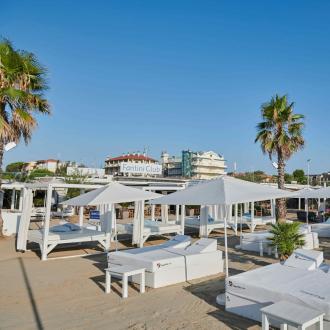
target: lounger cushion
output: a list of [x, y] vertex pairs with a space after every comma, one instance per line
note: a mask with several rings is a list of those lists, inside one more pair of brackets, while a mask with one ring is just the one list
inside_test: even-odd
[[70, 227], [63, 225], [56, 225], [58, 226], [54, 226], [50, 228], [50, 231], [53, 232], [69, 232], [71, 231]]

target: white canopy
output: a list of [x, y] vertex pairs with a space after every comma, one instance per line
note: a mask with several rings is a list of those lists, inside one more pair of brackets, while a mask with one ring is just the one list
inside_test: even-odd
[[148, 200], [152, 199], [157, 198], [162, 195], [151, 192], [143, 190], [122, 185], [122, 184], [113, 182], [105, 186], [91, 191], [71, 199], [62, 202], [62, 204], [74, 206], [100, 205], [117, 203], [130, 202], [142, 200]]
[[241, 203], [266, 200], [289, 197], [293, 197], [294, 193], [276, 188], [271, 186], [259, 184], [238, 179], [223, 174], [220, 178], [201, 183], [183, 190], [165, 196], [151, 202], [153, 204], [184, 205], [229, 205], [237, 203]]
[[305, 188], [295, 192], [293, 198], [302, 198], [306, 199], [317, 198], [330, 198], [330, 187], [325, 187], [323, 188], [316, 189], [310, 188]]
[[227, 219], [230, 215], [231, 205], [239, 203], [243, 203], [267, 200], [274, 200], [279, 198], [291, 197], [295, 195], [291, 192], [272, 187], [273, 186], [263, 185], [234, 178], [226, 175], [219, 177], [219, 178], [202, 183], [160, 198], [150, 203], [155, 204], [182, 205], [199, 205], [203, 206], [201, 210], [201, 221], [206, 228], [207, 224], [207, 212], [204, 206], [209, 205], [221, 205], [225, 207], [224, 218], [225, 257], [226, 263], [226, 277], [228, 277], [228, 259], [227, 236]]

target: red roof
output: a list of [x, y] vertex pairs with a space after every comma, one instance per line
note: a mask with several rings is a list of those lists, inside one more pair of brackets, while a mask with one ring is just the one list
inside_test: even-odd
[[127, 155], [123, 155], [118, 157], [110, 158], [109, 157], [108, 161], [116, 161], [135, 160], [150, 161], [155, 162], [157, 161], [153, 159], [144, 155], [133, 154], [129, 154]]

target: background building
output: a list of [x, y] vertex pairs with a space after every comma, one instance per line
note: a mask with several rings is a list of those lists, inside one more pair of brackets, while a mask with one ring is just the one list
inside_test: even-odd
[[226, 174], [226, 166], [224, 157], [215, 152], [211, 151], [203, 152], [197, 152], [189, 150], [183, 150], [181, 157], [176, 157], [170, 156], [167, 152], [163, 152], [161, 156], [163, 168], [163, 173], [165, 177], [181, 177], [195, 179], [211, 179], [217, 177], [221, 175]]
[[36, 169], [48, 170], [49, 171], [55, 173], [61, 161], [53, 159], [49, 159], [47, 160], [41, 160], [33, 161], [26, 163], [24, 167], [23, 166], [23, 171], [28, 173]]
[[135, 153], [129, 153], [121, 156], [110, 158], [112, 157], [108, 157], [105, 161], [105, 174], [115, 176], [147, 176], [150, 174], [130, 173], [123, 173], [121, 169], [121, 166], [128, 163], [132, 165], [132, 166], [137, 165], [137, 166], [141, 164], [158, 164], [158, 161], [154, 159], [149, 157], [145, 154]]
[[317, 186], [315, 185], [324, 186], [329, 186], [330, 184], [330, 173], [328, 172], [323, 172], [325, 173], [317, 174], [311, 174], [309, 175], [310, 185]]
[[75, 166], [68, 166], [66, 169], [66, 173], [68, 176], [72, 176], [76, 175], [81, 176], [92, 177], [103, 178], [105, 175], [105, 169], [99, 168], [94, 168]]
[[180, 157], [175, 156], [171, 156], [166, 152], [162, 152], [161, 157], [161, 161], [163, 168], [163, 173], [164, 177], [182, 177], [182, 158]]

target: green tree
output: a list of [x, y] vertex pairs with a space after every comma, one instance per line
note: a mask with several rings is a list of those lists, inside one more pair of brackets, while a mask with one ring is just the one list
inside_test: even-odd
[[[265, 103], [261, 106], [261, 116], [263, 121], [257, 125], [257, 134], [255, 142], [260, 142], [261, 148], [264, 153], [269, 155], [271, 160], [273, 156], [277, 155], [278, 175], [278, 186], [280, 189], [284, 189], [285, 179], [285, 169], [286, 161], [296, 152], [304, 146], [304, 140], [302, 135], [302, 131], [304, 124], [302, 120], [305, 116], [293, 113], [294, 103], [288, 103], [287, 96], [274, 95], [269, 102]], [[286, 204], [285, 199], [280, 199], [277, 201], [278, 215], [279, 221], [285, 221], [286, 213]]]
[[32, 171], [31, 171], [28, 176], [28, 180], [31, 181], [37, 178], [41, 177], [52, 176], [50, 177], [54, 176], [54, 173], [46, 169], [36, 169]]
[[26, 163], [24, 162], [13, 162], [15, 163], [11, 163], [6, 166], [6, 172], [13, 172], [18, 173], [16, 172], [21, 172]]
[[296, 169], [293, 173], [293, 177], [297, 182], [301, 184], [305, 184], [307, 182], [306, 177], [304, 171], [305, 170], [300, 169]]
[[285, 183], [290, 183], [294, 180], [293, 175], [289, 174], [290, 173], [285, 173], [284, 177], [285, 181]]
[[[78, 174], [76, 175], [72, 175], [68, 177], [65, 178], [65, 183], [74, 184], [82, 184], [85, 182], [86, 178], [85, 176], [82, 176]], [[79, 196], [81, 193], [81, 189], [79, 188], [68, 188], [66, 196], [67, 199], [70, 199]]]
[[[11, 43], [7, 40], [0, 40], [0, 188], [2, 177], [1, 169], [3, 163], [4, 145], [9, 142], [13, 141], [17, 143], [22, 139], [28, 143], [37, 124], [36, 114], [50, 114], [50, 110], [49, 103], [42, 93], [47, 89], [45, 68], [40, 64], [35, 55], [29, 52], [15, 49]], [[0, 235], [2, 235], [2, 229], [3, 221], [0, 213]]]

